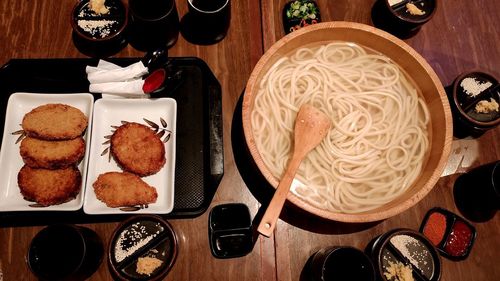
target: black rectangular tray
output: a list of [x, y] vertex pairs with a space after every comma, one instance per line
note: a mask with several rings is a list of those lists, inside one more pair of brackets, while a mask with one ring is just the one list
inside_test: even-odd
[[[177, 135], [174, 208], [172, 212], [163, 216], [167, 218], [187, 218], [201, 215], [208, 207], [222, 178], [224, 171], [222, 123], [222, 105], [221, 86], [205, 62], [198, 58], [190, 57], [169, 58], [173, 66], [182, 70], [182, 81], [176, 89], [158, 93], [162, 96], [174, 98], [177, 102]], [[88, 92], [89, 86], [85, 71], [87, 65], [97, 65], [97, 59], [13, 59], [0, 69], [0, 140], [2, 139], [7, 103], [11, 94], [17, 92], [50, 93], [75, 93]], [[76, 211], [34, 211], [0, 212], [0, 226], [44, 225], [54, 223], [91, 223], [123, 220], [131, 214], [105, 215], [86, 215], [82, 209]], [[108, 61], [124, 66], [137, 62], [139, 58], [115, 58]], [[101, 94], [93, 94], [96, 100], [101, 98]]]

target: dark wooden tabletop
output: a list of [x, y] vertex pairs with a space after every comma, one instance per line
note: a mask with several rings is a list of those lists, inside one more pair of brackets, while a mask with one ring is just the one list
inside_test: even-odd
[[[364, 249], [373, 238], [394, 228], [418, 229], [425, 214], [430, 208], [439, 206], [460, 214], [456, 206], [453, 194], [455, 180], [462, 174], [475, 167], [500, 159], [500, 126], [477, 138], [454, 139], [448, 164], [442, 177], [430, 193], [418, 204], [401, 214], [378, 223], [359, 225], [351, 225], [321, 220], [287, 206], [282, 213], [272, 238], [259, 237], [252, 252], [244, 257], [231, 259], [217, 259], [211, 255], [208, 239], [208, 212], [212, 207], [223, 203], [241, 202], [249, 206], [252, 217], [256, 216], [260, 207], [269, 201], [269, 191], [259, 191], [259, 181], [254, 178], [241, 134], [241, 109], [238, 103], [252, 69], [264, 52], [285, 34], [281, 20], [282, 8], [287, 1], [231, 0], [232, 17], [230, 29], [225, 39], [216, 44], [205, 46], [192, 44], [180, 36], [176, 44], [168, 52], [173, 57], [196, 56], [206, 61], [222, 86], [225, 173], [208, 211], [194, 218], [169, 220], [180, 238], [179, 256], [167, 280], [305, 280], [301, 274], [308, 258], [320, 248], [337, 245], [346, 245]], [[457, 0], [453, 1], [440, 1], [435, 15], [418, 33], [404, 40], [425, 58], [436, 72], [445, 87], [462, 72], [479, 68], [500, 78], [500, 54], [498, 47], [500, 40], [500, 27], [498, 20], [499, 1], [483, 0], [472, 1]], [[70, 11], [76, 0], [47, 1], [41, 0], [2, 0], [0, 4], [0, 66], [13, 58], [86, 58], [76, 49], [71, 38]], [[470, 256], [464, 261], [457, 262], [442, 258], [442, 280], [500, 280], [500, 217], [496, 215], [480, 221], [471, 221], [477, 230], [478, 236]], [[27, 249], [31, 240], [44, 225], [0, 228], [0, 280], [35, 280], [25, 261]], [[350, 21], [373, 25], [372, 14], [373, 0], [317, 0], [323, 21]], [[83, 224], [96, 232], [106, 244], [118, 222]], [[104, 261], [90, 280], [113, 280]], [[141, 57], [144, 53], [127, 46], [115, 57]], [[187, 13], [187, 0], [176, 0], [180, 18]]]

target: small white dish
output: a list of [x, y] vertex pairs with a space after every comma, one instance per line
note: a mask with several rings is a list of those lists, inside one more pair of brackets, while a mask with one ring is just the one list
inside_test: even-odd
[[[83, 206], [86, 174], [90, 143], [90, 135], [92, 120], [93, 103], [94, 99], [92, 95], [88, 93], [64, 94], [13, 93], [9, 98], [7, 108], [5, 115], [5, 122], [0, 155], [0, 211], [74, 211], [79, 209]], [[29, 112], [34, 108], [49, 103], [61, 103], [69, 105], [79, 109], [88, 117], [89, 124], [83, 137], [86, 143], [86, 150], [84, 158], [80, 163], [78, 167], [82, 176], [82, 186], [80, 192], [75, 199], [62, 204], [43, 207], [29, 207], [36, 202], [31, 202], [24, 199], [20, 192], [17, 180], [17, 175], [24, 164], [19, 149], [20, 143], [15, 144], [20, 135], [13, 135], [12, 133], [22, 129], [20, 125], [25, 114]]]
[[[175, 100], [170, 98], [161, 98], [159, 99], [103, 99], [97, 100], [94, 106], [94, 110], [92, 134], [86, 191], [83, 209], [86, 214], [124, 214], [131, 213], [154, 214], [166, 214], [172, 211], [174, 203], [175, 157], [176, 145], [176, 130], [177, 104]], [[158, 173], [141, 178], [148, 184], [156, 188], [158, 195], [157, 201], [146, 208], [133, 211], [124, 211], [119, 208], [110, 208], [96, 198], [93, 186], [99, 175], [111, 171], [119, 172], [123, 171], [109, 154], [109, 145], [105, 136], [112, 135], [113, 126], [122, 126], [122, 121], [139, 123], [149, 126], [145, 119], [155, 123], [162, 127], [160, 117], [167, 123], [166, 129], [170, 130], [170, 139], [165, 143], [166, 163]], [[107, 153], [102, 153], [108, 148]], [[163, 141], [167, 134], [162, 137]]]

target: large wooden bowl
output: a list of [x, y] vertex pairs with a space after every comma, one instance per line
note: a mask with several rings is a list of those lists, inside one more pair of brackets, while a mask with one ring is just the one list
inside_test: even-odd
[[255, 96], [258, 92], [259, 84], [263, 76], [278, 59], [307, 44], [337, 40], [357, 43], [386, 55], [398, 64], [412, 78], [429, 109], [431, 117], [430, 132], [430, 150], [423, 166], [422, 172], [413, 184], [404, 194], [392, 201], [373, 210], [355, 214], [338, 213], [318, 208], [312, 205], [289, 192], [287, 199], [296, 206], [312, 214], [331, 220], [346, 222], [369, 222], [381, 220], [399, 214], [419, 202], [434, 186], [442, 173], [447, 162], [451, 147], [452, 135], [452, 120], [450, 108], [444, 89], [438, 77], [423, 57], [405, 43], [392, 35], [373, 27], [358, 23], [344, 22], [328, 22], [309, 26], [294, 32], [284, 37], [273, 45], [261, 58], [255, 67], [247, 83], [243, 101], [242, 115], [245, 138], [251, 154], [261, 172], [271, 185], [277, 187], [279, 180], [273, 176], [263, 161], [255, 143], [251, 121], [251, 113], [253, 109]]

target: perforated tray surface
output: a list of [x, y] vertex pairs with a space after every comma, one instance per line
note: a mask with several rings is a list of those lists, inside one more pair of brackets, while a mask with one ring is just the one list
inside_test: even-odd
[[[223, 158], [221, 86], [205, 62], [198, 58], [184, 57], [182, 58], [171, 58], [172, 65], [182, 70], [182, 81], [173, 91], [169, 89], [158, 95], [174, 98], [177, 102], [177, 137], [174, 210], [164, 217], [171, 218], [195, 217], [202, 214], [208, 207], [224, 173]], [[69, 93], [88, 92], [89, 83], [84, 70], [87, 65], [97, 65], [97, 59], [13, 59], [0, 69], [0, 139], [2, 138], [6, 107], [10, 95], [15, 92], [54, 93]], [[81, 210], [70, 212], [39, 212], [35, 210], [24, 212], [0, 212], [0, 226], [33, 225], [68, 222], [73, 223], [87, 223], [124, 220], [128, 215], [87, 215]], [[138, 58], [109, 59], [114, 63], [125, 66], [138, 61]], [[95, 100], [101, 98], [101, 94], [94, 94]]]

